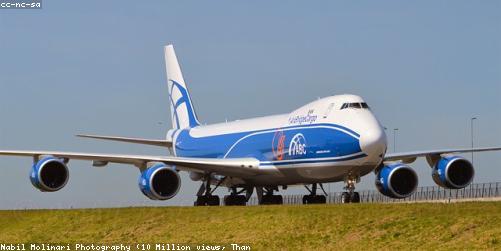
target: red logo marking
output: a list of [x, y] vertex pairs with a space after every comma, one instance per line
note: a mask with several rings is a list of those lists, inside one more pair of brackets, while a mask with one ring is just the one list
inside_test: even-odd
[[284, 156], [284, 148], [286, 136], [284, 135], [283, 131], [276, 131], [273, 138], [272, 143], [272, 151], [274, 156], [276, 160], [283, 160]]

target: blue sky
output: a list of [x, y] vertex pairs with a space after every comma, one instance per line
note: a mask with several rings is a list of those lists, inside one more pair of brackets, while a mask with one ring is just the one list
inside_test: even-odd
[[[73, 137], [77, 132], [155, 138], [163, 138], [170, 125], [163, 57], [163, 44], [174, 43], [200, 120], [207, 123], [288, 112], [319, 97], [347, 93], [363, 96], [386, 127], [390, 128], [389, 141], [393, 141], [391, 130], [398, 127], [397, 150], [404, 151], [454, 147], [468, 147], [470, 143], [470, 117], [475, 116], [475, 141], [478, 146], [501, 146], [501, 3], [497, 1], [422, 1], [411, 3], [399, 1], [289, 1], [285, 3], [277, 1], [89, 1], [54, 1], [46, 0], [42, 10], [0, 10], [0, 149], [41, 149], [114, 153], [165, 154], [164, 149], [107, 142], [84, 140]], [[150, 202], [137, 188], [138, 171], [131, 166], [111, 165], [107, 168], [92, 168], [88, 162], [71, 162], [70, 182], [62, 191], [55, 193], [38, 193], [28, 181], [31, 159], [1, 157], [0, 162], [0, 208], [141, 205], [187, 205], [192, 203], [198, 185], [183, 175], [183, 187], [175, 199], [165, 202]], [[501, 181], [501, 153], [480, 153], [475, 156], [476, 172], [475, 182]], [[421, 185], [433, 185], [429, 167], [421, 160], [413, 164], [419, 175]], [[361, 179], [358, 189], [374, 189], [374, 178], [372, 174]], [[331, 185], [332, 191], [340, 191], [342, 184]], [[303, 189], [297, 188], [288, 192], [304, 193]]]

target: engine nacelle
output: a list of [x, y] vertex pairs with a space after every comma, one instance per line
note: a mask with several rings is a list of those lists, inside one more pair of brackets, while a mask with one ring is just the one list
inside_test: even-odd
[[44, 192], [53, 192], [57, 191], [61, 189], [67, 184], [69, 177], [69, 172], [67, 166], [63, 160], [56, 158], [52, 156], [46, 156], [34, 164], [31, 171], [30, 178], [31, 182], [35, 187]]
[[380, 192], [388, 197], [401, 199], [410, 196], [415, 190], [418, 184], [418, 177], [416, 173], [413, 169], [406, 165], [401, 163], [399, 163], [386, 166], [382, 167], [376, 174], [376, 186], [379, 191]]
[[473, 165], [466, 159], [462, 157], [456, 156], [442, 157], [433, 167], [432, 174], [433, 179], [436, 184], [442, 187], [453, 189], [460, 189], [468, 186], [471, 182], [474, 176], [475, 171]]
[[173, 168], [166, 165], [162, 163], [157, 163], [142, 172], [139, 178], [139, 187], [143, 194], [149, 198], [153, 200], [166, 200], [171, 198], [175, 196], [178, 192], [181, 184], [181, 180], [179, 176], [177, 171]]

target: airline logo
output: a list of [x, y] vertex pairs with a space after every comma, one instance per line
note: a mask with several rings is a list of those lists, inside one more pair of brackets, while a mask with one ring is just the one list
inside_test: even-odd
[[287, 152], [289, 157], [299, 157], [307, 154], [307, 144], [305, 136], [301, 133], [298, 133], [293, 136], [289, 144], [288, 150], [285, 149], [286, 143], [286, 136], [283, 131], [276, 131], [273, 138], [272, 143], [272, 148], [273, 156], [275, 160], [284, 160]]
[[175, 120], [177, 129], [184, 127], [194, 127], [199, 125], [187, 90], [179, 83], [173, 80], [170, 80], [170, 92], [169, 92], [171, 104], [173, 115], [173, 119]]
[[303, 134], [301, 133], [297, 133], [292, 139], [289, 146], [289, 150], [288, 152], [289, 156], [297, 156], [306, 155], [306, 140]]
[[286, 137], [283, 131], [276, 131], [273, 138], [272, 143], [272, 149], [273, 155], [276, 160], [283, 160], [284, 156], [284, 151], [285, 141]]

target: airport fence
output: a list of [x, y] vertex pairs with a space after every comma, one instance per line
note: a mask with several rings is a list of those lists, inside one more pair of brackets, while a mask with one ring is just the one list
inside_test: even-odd
[[[472, 184], [462, 189], [448, 189], [437, 186], [418, 187], [412, 195], [403, 199], [393, 199], [382, 194], [376, 190], [369, 190], [359, 191], [361, 203], [384, 203], [407, 202], [432, 201], [448, 201], [489, 198], [501, 197], [501, 182], [494, 182], [490, 183], [480, 183]], [[297, 204], [302, 204], [303, 197], [304, 193], [300, 195], [283, 195], [283, 203], [292, 205]], [[334, 192], [332, 193], [328, 193], [327, 202], [329, 204], [341, 203], [341, 196], [342, 192]], [[258, 201], [257, 197], [251, 197], [247, 205], [257, 205]], [[322, 190], [318, 190], [316, 194], [323, 194]]]

